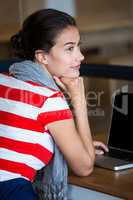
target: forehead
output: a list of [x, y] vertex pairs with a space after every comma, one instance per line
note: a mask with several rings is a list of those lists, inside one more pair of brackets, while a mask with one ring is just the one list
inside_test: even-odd
[[70, 27], [65, 28], [63, 31], [58, 34], [55, 40], [55, 43], [58, 44], [65, 44], [70, 42], [75, 43], [79, 42], [80, 38], [79, 32], [77, 28], [73, 26], [68, 26]]

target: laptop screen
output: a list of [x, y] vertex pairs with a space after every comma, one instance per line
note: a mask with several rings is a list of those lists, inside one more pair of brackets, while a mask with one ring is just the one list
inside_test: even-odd
[[133, 152], [133, 94], [129, 93], [120, 93], [115, 96], [113, 107], [111, 124], [108, 143], [109, 147], [117, 148], [118, 149]]

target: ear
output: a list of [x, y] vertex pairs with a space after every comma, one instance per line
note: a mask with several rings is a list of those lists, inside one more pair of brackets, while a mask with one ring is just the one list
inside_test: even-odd
[[48, 64], [47, 57], [45, 53], [45, 52], [38, 50], [35, 52], [35, 60], [41, 64], [47, 65]]

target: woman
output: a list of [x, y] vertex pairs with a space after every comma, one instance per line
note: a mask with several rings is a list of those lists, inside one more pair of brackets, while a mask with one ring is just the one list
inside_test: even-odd
[[[16, 55], [24, 61], [15, 64], [10, 67], [10, 76], [0, 75], [0, 88], [1, 92], [0, 107], [0, 134], [1, 138], [0, 151], [0, 200], [10, 200], [23, 199], [34, 200], [38, 198], [32, 188], [31, 183], [34, 179], [37, 170], [49, 165], [50, 161], [53, 157], [54, 152], [58, 149], [61, 151], [73, 172], [79, 176], [88, 176], [93, 170], [95, 155], [95, 150], [94, 146], [99, 146], [106, 150], [106, 146], [100, 142], [92, 141], [91, 133], [88, 121], [85, 96], [83, 80], [79, 75], [80, 64], [84, 58], [80, 51], [80, 36], [74, 19], [66, 13], [51, 9], [43, 9], [32, 14], [25, 20], [21, 31], [12, 37], [11, 41]], [[61, 88], [68, 94], [73, 110], [73, 115], [61, 91]]]

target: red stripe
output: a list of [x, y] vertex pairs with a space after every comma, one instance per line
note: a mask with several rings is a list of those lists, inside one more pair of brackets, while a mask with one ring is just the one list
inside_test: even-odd
[[73, 118], [72, 113], [70, 110], [71, 109], [64, 109], [66, 110], [53, 111], [42, 113], [40, 114], [38, 118], [41, 122], [42, 124], [46, 125], [52, 122], [62, 120], [69, 119]]
[[49, 89], [50, 91], [57, 92], [57, 90], [52, 88], [45, 85], [40, 84], [35, 82], [29, 81], [25, 81], [28, 83], [34, 86], [39, 86], [40, 87]]
[[43, 125], [36, 120], [31, 119], [16, 115], [17, 114], [12, 114], [4, 111], [0, 111], [0, 123], [3, 124], [19, 128], [35, 131], [40, 132], [44, 132], [44, 128]]
[[25, 81], [28, 83], [34, 86], [44, 87], [44, 86], [38, 83], [30, 81]]
[[39, 86], [43, 88], [43, 87], [48, 89], [54, 92], [58, 90], [56, 90], [54, 89], [45, 85], [42, 85], [38, 83], [30, 81], [25, 81], [28, 83], [35, 86]]
[[27, 143], [29, 142], [15, 141], [15, 140], [2, 137], [0, 137], [0, 147], [12, 150], [20, 153], [27, 154], [31, 155], [37, 158], [46, 164], [49, 162], [52, 157], [53, 153], [51, 152], [47, 149], [36, 143], [37, 144]]
[[39, 107], [39, 108], [43, 105], [47, 98], [48, 97], [42, 96], [44, 95], [37, 94], [33, 92], [20, 89], [16, 89], [9, 87], [1, 85], [0, 86], [0, 97], [12, 100], [21, 102], [32, 105], [32, 106]]
[[50, 98], [59, 97], [64, 98], [64, 97], [63, 93], [59, 92], [56, 93], [51, 96], [50, 97]]
[[33, 180], [36, 174], [36, 170], [25, 164], [16, 162], [3, 159], [0, 159], [0, 168], [1, 170], [5, 170], [11, 172], [20, 174], [25, 177], [27, 177], [30, 181], [34, 181]]

